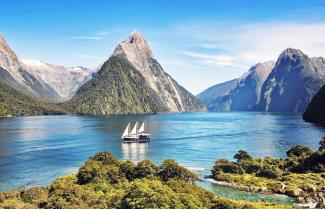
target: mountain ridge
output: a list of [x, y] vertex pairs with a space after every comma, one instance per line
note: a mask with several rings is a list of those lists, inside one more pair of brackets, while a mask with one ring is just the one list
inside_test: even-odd
[[262, 63], [258, 63], [254, 65], [246, 72], [240, 77], [214, 86], [207, 89], [197, 96], [203, 101], [210, 111], [250, 111], [254, 110], [260, 99], [260, 93], [262, 84], [265, 80], [274, 66], [274, 61], [269, 61]]

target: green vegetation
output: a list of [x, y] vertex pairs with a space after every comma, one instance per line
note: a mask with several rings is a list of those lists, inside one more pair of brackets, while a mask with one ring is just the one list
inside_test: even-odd
[[1, 80], [0, 82], [0, 116], [19, 115], [42, 115], [55, 114], [59, 114], [63, 112], [59, 108], [52, 104], [48, 104], [42, 103], [38, 101], [32, 97], [22, 93], [3, 82]]
[[63, 105], [73, 113], [98, 115], [119, 114], [139, 114], [163, 112], [167, 110], [160, 100], [158, 96], [147, 84], [145, 79], [138, 70], [137, 70], [124, 58], [120, 56], [114, 56], [105, 62], [101, 69], [96, 76], [81, 87], [73, 98]]
[[287, 159], [279, 159], [270, 157], [266, 157], [263, 159], [257, 158], [253, 159], [246, 151], [239, 151], [234, 157], [238, 162], [231, 162], [225, 159], [221, 159], [217, 160], [212, 170], [212, 174], [213, 178], [219, 181], [223, 181], [228, 182], [231, 186], [249, 191], [284, 194], [296, 198], [299, 202], [304, 203], [318, 202], [320, 206], [324, 204], [325, 174], [325, 137], [320, 142], [319, 150], [313, 151], [309, 148], [298, 145], [293, 147], [287, 151]]
[[77, 174], [60, 178], [56, 180], [47, 187], [37, 187], [0, 193], [0, 208], [11, 209], [17, 209], [21, 208], [30, 209], [38, 208], [51, 209], [84, 209], [88, 208], [131, 209], [205, 209], [268, 209], [275, 208], [280, 209], [293, 208], [292, 206], [274, 203], [238, 201], [229, 200], [215, 196], [212, 192], [207, 191], [195, 185], [196, 175], [187, 169], [179, 165], [173, 160], [165, 160], [159, 167], [146, 159], [136, 164], [129, 161], [120, 161], [107, 152], [100, 152], [88, 160], [79, 170]]

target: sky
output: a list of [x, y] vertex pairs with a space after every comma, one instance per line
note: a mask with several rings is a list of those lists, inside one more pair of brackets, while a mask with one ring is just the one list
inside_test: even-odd
[[149, 43], [156, 59], [160, 62], [164, 69], [168, 73], [180, 84], [194, 94], [198, 93], [211, 86], [240, 76], [254, 64], [276, 59], [283, 50], [290, 47], [300, 49], [309, 56], [325, 56], [325, 1], [321, 0], [249, 0], [245, 1], [217, 0], [207, 0], [201, 1], [183, 0], [164, 1], [142, 0], [133, 1], [121, 0], [94, 0], [90, 1], [76, 0], [30, 0], [26, 1], [16, 0], [0, 0], [0, 33], [4, 36], [11, 47], [20, 58], [41, 60], [48, 63], [65, 66], [73, 66], [96, 67], [108, 59], [118, 43], [124, 40], [135, 30], [141, 32]]

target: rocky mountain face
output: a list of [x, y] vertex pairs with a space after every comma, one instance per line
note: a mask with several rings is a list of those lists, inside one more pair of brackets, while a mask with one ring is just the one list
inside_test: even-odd
[[310, 122], [321, 123], [325, 124], [325, 84], [319, 91], [312, 99], [305, 112], [303, 115], [303, 119], [306, 121]]
[[306, 109], [312, 98], [325, 83], [324, 58], [310, 58], [301, 51], [296, 49], [289, 48], [282, 52], [279, 57], [274, 68], [263, 85], [261, 93], [261, 100], [257, 110], [273, 112], [304, 112]]
[[9, 46], [3, 36], [0, 35], [0, 79], [10, 86], [29, 95], [33, 96], [42, 101], [59, 102], [70, 99], [80, 86], [91, 78], [92, 70], [79, 67], [73, 68], [69, 68], [51, 65], [39, 61], [27, 60], [23, 60], [19, 59]]
[[205, 105], [207, 108], [207, 109], [212, 111], [220, 108], [216, 108], [216, 104], [220, 103], [219, 102], [219, 99], [227, 95], [236, 87], [238, 83], [238, 79], [232, 79], [234, 80], [227, 81], [223, 83], [218, 84], [211, 87], [210, 87], [199, 94], [198, 93], [197, 98], [201, 100]]
[[118, 45], [110, 58], [106, 61], [98, 72], [96, 76], [79, 89], [75, 96], [68, 102], [68, 106], [79, 113], [92, 114], [118, 114], [141, 113], [168, 112], [201, 111], [205, 110], [204, 105], [190, 93], [182, 87], [169, 75], [165, 72], [157, 61], [153, 57], [150, 47], [142, 35], [137, 32], [133, 32], [129, 38]]
[[72, 98], [72, 97], [81, 86], [89, 80], [91, 79], [91, 75], [96, 71], [88, 68], [78, 67], [66, 67], [53, 65], [45, 63], [40, 61], [34, 60], [30, 60], [22, 59], [21, 61], [23, 68], [36, 78], [41, 81], [47, 84], [58, 94], [60, 98], [55, 101], [66, 101]]
[[248, 72], [244, 73], [240, 78], [236, 79], [220, 84], [214, 86], [209, 88], [198, 95], [197, 97], [202, 100], [207, 107], [211, 111], [249, 111], [254, 110], [259, 103], [260, 99], [260, 94], [262, 86], [265, 81], [276, 63], [272, 61], [267, 61], [269, 62], [259, 63], [251, 67]]
[[150, 88], [152, 88], [158, 95], [163, 103], [170, 112], [197, 111], [197, 110], [201, 111], [205, 109], [203, 104], [199, 101], [192, 95], [182, 87], [169, 75], [163, 70], [161, 66], [156, 59], [154, 59], [152, 52], [147, 42], [142, 35], [138, 32], [133, 32], [131, 36], [126, 40], [119, 44], [116, 48], [113, 56], [119, 55], [124, 57], [139, 71], [146, 80]]

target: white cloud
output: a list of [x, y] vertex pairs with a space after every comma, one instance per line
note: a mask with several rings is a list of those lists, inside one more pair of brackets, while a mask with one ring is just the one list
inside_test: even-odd
[[325, 23], [306, 23], [284, 22], [270, 22], [243, 24], [211, 24], [211, 22], [192, 24], [194, 23], [175, 25], [173, 28], [180, 36], [185, 35], [193, 40], [202, 43], [208, 42], [210, 44], [201, 44], [202, 48], [207, 48], [214, 49], [220, 48], [224, 49], [244, 65], [252, 65], [258, 62], [262, 62], [268, 60], [276, 60], [278, 55], [285, 49], [289, 47], [301, 49], [305, 53], [310, 56], [325, 56]]
[[219, 44], [204, 43], [200, 44], [201, 47], [208, 49], [220, 49], [221, 47], [220, 48]]

